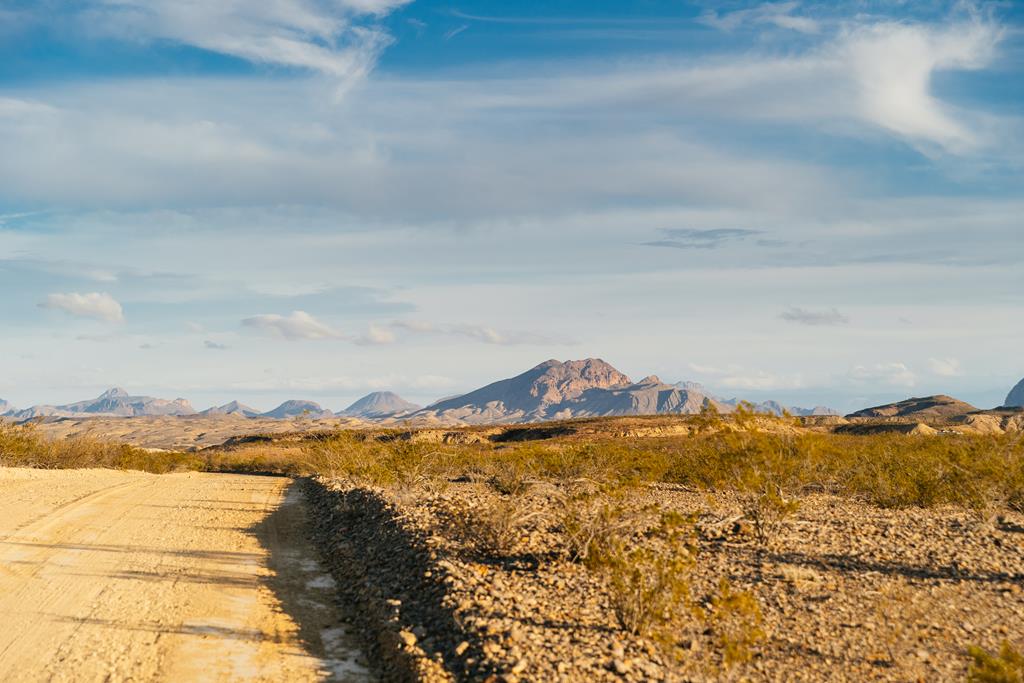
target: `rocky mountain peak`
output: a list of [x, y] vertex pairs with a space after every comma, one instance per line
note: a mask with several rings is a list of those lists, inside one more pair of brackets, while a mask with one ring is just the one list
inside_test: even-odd
[[530, 384], [529, 394], [544, 403], [553, 404], [579, 397], [584, 391], [597, 388], [605, 389], [617, 386], [623, 386], [631, 383], [630, 378], [601, 359], [589, 358], [581, 360], [573, 360], [562, 362], [550, 360], [538, 366], [526, 374], [537, 373]]

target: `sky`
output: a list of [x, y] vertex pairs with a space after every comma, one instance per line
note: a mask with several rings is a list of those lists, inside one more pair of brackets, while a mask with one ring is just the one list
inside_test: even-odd
[[602, 358], [636, 379], [655, 373], [667, 382], [699, 381], [718, 395], [849, 410], [915, 395], [948, 393], [986, 408], [998, 405], [1024, 372], [1024, 3], [875, 0], [812, 2], [305, 0], [0, 0], [0, 397], [18, 406], [82, 400], [117, 384], [137, 394], [189, 398], [199, 408], [236, 399], [266, 410], [288, 398], [311, 399], [337, 410], [369, 391], [389, 389], [421, 404], [517, 374], [547, 359]]

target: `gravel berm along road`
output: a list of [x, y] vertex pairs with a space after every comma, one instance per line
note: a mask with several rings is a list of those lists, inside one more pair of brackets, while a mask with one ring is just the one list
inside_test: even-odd
[[305, 534], [306, 509], [298, 486], [287, 478], [193, 473], [157, 475], [99, 470], [0, 469], [0, 681], [367, 681], [373, 679], [334, 600], [334, 582], [318, 563], [316, 551]]

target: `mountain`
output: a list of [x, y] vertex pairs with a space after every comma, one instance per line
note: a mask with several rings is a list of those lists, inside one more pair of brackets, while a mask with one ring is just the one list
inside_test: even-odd
[[906, 418], [939, 420], [964, 415], [979, 410], [967, 403], [945, 395], [936, 395], [927, 397], [907, 399], [903, 401], [865, 409], [846, 416], [850, 418]]
[[666, 414], [696, 414], [706, 407], [714, 407], [717, 412], [724, 413], [730, 412], [728, 407], [695, 390], [688, 390], [664, 383], [656, 376], [652, 375], [634, 383], [619, 387], [588, 389], [577, 398], [569, 399], [554, 407], [552, 417], [559, 419], [577, 417]]
[[630, 379], [599, 358], [575, 361], [548, 360], [515, 377], [498, 381], [466, 394], [447, 400], [437, 402], [414, 415], [418, 417], [435, 417], [439, 419], [473, 422], [514, 422], [549, 419], [550, 409], [571, 399], [578, 398], [588, 389], [602, 389], [630, 384]]
[[262, 417], [281, 419], [296, 417], [308, 417], [313, 419], [330, 417], [334, 416], [332, 412], [323, 408], [315, 402], [302, 400], [289, 400], [284, 402], [276, 408], [260, 415]]
[[361, 398], [353, 403], [344, 410], [338, 413], [338, 416], [370, 418], [382, 418], [402, 415], [418, 411], [422, 407], [409, 402], [392, 392], [373, 392]]
[[17, 412], [16, 408], [8, 402], [6, 400], [0, 399], [0, 416], [4, 416], [10, 413]]
[[[813, 408], [806, 408], [795, 406], [786, 406], [774, 400], [769, 400], [750, 404], [753, 406], [753, 412], [781, 416], [786, 412], [795, 417], [803, 417], [823, 415], [839, 415], [839, 412], [825, 406], [816, 406]], [[743, 400], [734, 398], [726, 400], [715, 399], [735, 409]]]
[[234, 415], [248, 418], [260, 416], [260, 411], [241, 403], [236, 400], [218, 407], [212, 407], [203, 411], [199, 414], [205, 416]]
[[1008, 407], [1024, 407], [1024, 378], [1009, 392], [1004, 405]]
[[514, 377], [496, 382], [461, 396], [437, 402], [413, 414], [410, 418], [447, 422], [483, 423], [496, 422], [522, 422], [581, 417], [667, 413], [697, 413], [706, 405], [712, 405], [722, 412], [729, 412], [728, 408], [699, 392], [666, 384], [653, 375], [635, 383], [602, 359], [564, 361], [550, 360]]
[[71, 417], [98, 416], [132, 417], [136, 416], [187, 415], [196, 414], [194, 410], [187, 400], [181, 398], [172, 400], [143, 396], [133, 396], [121, 388], [113, 388], [103, 393], [97, 398], [59, 406], [40, 405], [12, 413], [16, 419], [28, 419], [43, 416]]
[[[801, 417], [821, 415], [839, 415], [839, 412], [825, 406], [818, 405], [813, 408], [805, 408], [794, 406], [786, 406], [773, 400], [758, 402], [750, 402], [755, 412], [760, 413], [781, 416], [786, 412], [793, 416]], [[723, 399], [707, 391], [703, 385], [697, 382], [686, 381], [677, 383], [673, 386], [690, 391], [695, 391], [705, 395], [717, 402], [734, 409], [744, 400], [737, 398]]]

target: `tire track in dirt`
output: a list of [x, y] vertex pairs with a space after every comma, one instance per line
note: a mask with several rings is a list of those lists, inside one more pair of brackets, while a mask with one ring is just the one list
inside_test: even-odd
[[270, 681], [373, 680], [335, 604], [333, 586], [318, 565], [316, 552], [306, 537], [306, 509], [297, 488], [285, 478], [188, 473], [163, 476], [105, 471], [32, 471], [0, 469], [0, 576], [0, 681], [101, 681], [112, 680], [211, 681], [257, 680]]

